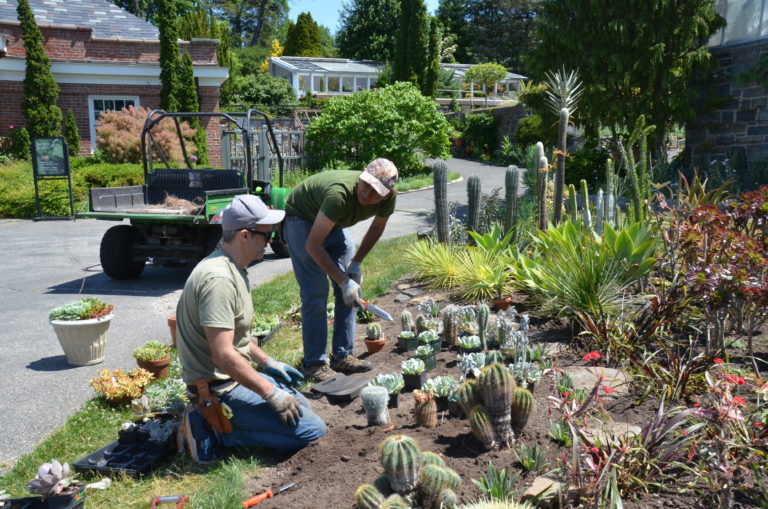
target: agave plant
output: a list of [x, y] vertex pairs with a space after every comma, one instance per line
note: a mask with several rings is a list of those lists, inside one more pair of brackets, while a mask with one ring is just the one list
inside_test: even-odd
[[399, 393], [404, 386], [404, 380], [401, 373], [394, 372], [389, 374], [381, 374], [377, 375], [370, 381], [369, 385], [385, 387], [390, 395]]
[[430, 298], [425, 301], [419, 304], [418, 304], [417, 308], [424, 313], [432, 317], [432, 318], [436, 318], [439, 316], [441, 308], [439, 304], [432, 298]]
[[545, 91], [545, 100], [550, 110], [556, 115], [560, 114], [561, 109], [566, 108], [572, 116], [575, 111], [579, 100], [583, 92], [581, 79], [580, 81], [577, 71], [573, 70], [567, 73], [564, 67], [554, 72], [549, 71], [545, 73], [545, 79], [544, 84], [548, 87]]
[[78, 484], [74, 478], [69, 476], [70, 470], [68, 463], [62, 464], [53, 458], [50, 463], [45, 463], [39, 467], [38, 471], [34, 479], [30, 480], [27, 487], [31, 493], [39, 495], [43, 498], [51, 496], [59, 495], [66, 491], [69, 487]]

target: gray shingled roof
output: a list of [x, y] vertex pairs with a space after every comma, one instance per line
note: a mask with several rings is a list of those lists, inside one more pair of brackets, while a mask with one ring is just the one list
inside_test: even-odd
[[[104, 0], [29, 0], [37, 23], [41, 25], [72, 26], [92, 27], [94, 37], [137, 39], [159, 39], [158, 29], [151, 24]], [[0, 0], [0, 20], [11, 21], [18, 21], [17, 14], [17, 0]]]

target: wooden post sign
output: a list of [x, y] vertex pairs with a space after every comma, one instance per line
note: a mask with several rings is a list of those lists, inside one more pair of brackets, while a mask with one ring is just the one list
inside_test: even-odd
[[[33, 220], [50, 219], [74, 219], [74, 211], [71, 176], [67, 143], [63, 137], [34, 137], [32, 141], [31, 153], [32, 157], [37, 215]], [[68, 180], [68, 187], [70, 210], [70, 216], [43, 216], [41, 213], [38, 184], [38, 180], [64, 180]]]

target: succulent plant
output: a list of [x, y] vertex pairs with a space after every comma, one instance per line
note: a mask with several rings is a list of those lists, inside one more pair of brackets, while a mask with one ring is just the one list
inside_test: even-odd
[[410, 375], [417, 375], [423, 372], [425, 368], [425, 364], [421, 359], [415, 358], [410, 359], [406, 360], [401, 363], [402, 369], [403, 374]]
[[404, 386], [404, 381], [401, 373], [394, 372], [389, 374], [381, 374], [377, 375], [370, 381], [369, 385], [376, 386], [385, 387], [390, 395], [399, 393]]
[[408, 332], [415, 333], [415, 325], [413, 319], [412, 313], [410, 311], [404, 310], [401, 315], [400, 320], [401, 318], [401, 328], [403, 332]]
[[481, 183], [479, 177], [475, 175], [471, 175], [468, 179], [467, 184], [468, 202], [467, 225], [467, 231], [478, 231], [480, 221], [481, 199]]
[[592, 224], [590, 208], [590, 203], [587, 182], [585, 179], [581, 179], [580, 183], [582, 198], [582, 203], [583, 223], [585, 228], [590, 229], [592, 228]]
[[458, 402], [464, 412], [464, 414], [468, 416], [474, 407], [481, 403], [480, 396], [477, 387], [477, 382], [474, 380], [467, 380], [459, 386], [458, 391], [457, 389]]
[[490, 416], [485, 407], [481, 405], [477, 405], [470, 411], [469, 416], [470, 426], [473, 434], [482, 445], [487, 449], [496, 449], [498, 446], [495, 436], [494, 430], [492, 426]]
[[427, 465], [422, 468], [420, 476], [419, 490], [422, 500], [423, 507], [430, 509], [440, 509], [440, 495], [443, 490], [456, 490], [460, 486], [461, 478], [454, 471], [447, 467], [435, 465]]
[[415, 333], [412, 331], [402, 331], [399, 335], [398, 337], [401, 338], [406, 339], [410, 339], [414, 337], [415, 337]]
[[485, 363], [488, 364], [499, 363], [503, 363], [504, 357], [501, 352], [497, 350], [485, 352]]
[[394, 435], [384, 440], [380, 446], [380, 458], [385, 474], [389, 480], [393, 491], [401, 494], [413, 491], [418, 483], [421, 466], [421, 452], [415, 440], [405, 435]]
[[450, 217], [447, 196], [447, 191], [448, 171], [445, 163], [441, 160], [432, 165], [435, 202], [435, 222], [438, 242], [447, 243], [450, 241]]
[[419, 425], [428, 428], [434, 428], [438, 426], [436, 395], [431, 391], [423, 392], [417, 389], [413, 391], [413, 396], [415, 401], [414, 410], [415, 422]]
[[439, 304], [432, 298], [430, 298], [425, 301], [417, 305], [417, 307], [419, 310], [433, 318], [437, 318], [439, 316], [441, 308]]
[[419, 343], [424, 344], [431, 343], [440, 339], [439, 334], [434, 330], [427, 329], [418, 335]]
[[517, 434], [524, 428], [535, 407], [535, 401], [530, 391], [522, 387], [518, 387], [512, 392], [511, 411], [511, 425]]
[[162, 443], [167, 441], [175, 431], [176, 425], [175, 421], [171, 420], [162, 420], [156, 419], [147, 421], [140, 427], [141, 430], [149, 433], [149, 440], [155, 442]]
[[481, 341], [479, 336], [472, 335], [470, 336], [464, 336], [458, 339], [458, 344], [459, 348], [463, 350], [470, 350], [482, 347], [481, 346]]
[[362, 389], [360, 394], [365, 412], [367, 417], [369, 426], [377, 426], [389, 423], [388, 407], [389, 393], [385, 387], [369, 385]]
[[370, 341], [375, 341], [381, 339], [381, 335], [382, 331], [381, 329], [381, 325], [377, 323], [372, 323], [367, 326], [366, 331], [366, 339]]
[[420, 345], [422, 346], [417, 347], [414, 352], [414, 356], [420, 358], [426, 358], [431, 356], [435, 354], [434, 350], [430, 346], [424, 345]]
[[455, 509], [458, 505], [458, 498], [454, 490], [448, 489], [446, 488], [441, 491], [438, 498], [437, 503], [437, 507], [441, 509]]
[[458, 354], [458, 366], [467, 377], [470, 373], [475, 377], [479, 375], [480, 371], [485, 365], [485, 352], [477, 352], [473, 353]]
[[487, 350], [487, 335], [488, 323], [490, 311], [489, 307], [485, 304], [481, 304], [477, 306], [477, 310], [478, 334], [480, 341], [481, 347], [483, 351]]
[[398, 494], [393, 494], [388, 497], [379, 505], [379, 509], [410, 509], [410, 505]]
[[439, 454], [429, 451], [422, 451], [422, 466], [431, 465], [445, 466], [445, 463], [443, 459]]
[[512, 393], [516, 386], [513, 376], [507, 367], [499, 363], [494, 363], [483, 368], [477, 380], [479, 394], [490, 415], [492, 426], [498, 440], [508, 446], [514, 441], [511, 426], [511, 415]]
[[427, 380], [422, 386], [421, 390], [424, 392], [430, 391], [434, 393], [437, 398], [447, 398], [450, 393], [455, 381], [453, 377], [449, 375], [442, 375]]
[[418, 335], [419, 334], [425, 330], [426, 330], [426, 324], [427, 318], [424, 314], [420, 314], [416, 317], [415, 324], [415, 331]]
[[356, 509], [379, 509], [380, 505], [384, 500], [384, 497], [376, 487], [366, 483], [359, 486], [355, 492]]
[[451, 309], [446, 309], [443, 313], [443, 336], [445, 343], [450, 347], [457, 345], [459, 333], [459, 326], [458, 319], [455, 312]]
[[515, 166], [510, 165], [505, 172], [505, 206], [504, 229], [505, 234], [515, 229], [517, 225], [519, 197], [518, 199], [521, 170]]
[[536, 363], [520, 360], [508, 365], [509, 369], [512, 373], [518, 385], [527, 389], [529, 384], [533, 384], [540, 379], [542, 375], [542, 371]]
[[62, 464], [53, 458], [50, 463], [45, 463], [39, 467], [35, 478], [29, 481], [27, 488], [33, 494], [39, 495], [43, 498], [50, 496], [60, 495], [72, 486], [77, 484], [76, 480], [70, 476], [70, 469], [67, 463]]

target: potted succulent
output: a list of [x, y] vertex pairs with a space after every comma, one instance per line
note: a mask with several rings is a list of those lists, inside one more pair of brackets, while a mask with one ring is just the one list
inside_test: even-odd
[[418, 345], [418, 338], [413, 331], [402, 331], [398, 337], [398, 346], [401, 351], [407, 352], [412, 351], [416, 349]]
[[133, 355], [137, 362], [138, 366], [150, 372], [157, 379], [166, 378], [171, 361], [171, 346], [152, 340], [133, 351]]
[[475, 353], [466, 353], [458, 355], [458, 365], [466, 377], [471, 378], [477, 377], [479, 375], [480, 371], [485, 365], [485, 360], [486, 354], [483, 352], [477, 352]]
[[397, 408], [399, 401], [398, 395], [404, 386], [404, 379], [402, 374], [396, 372], [394, 373], [376, 375], [369, 384], [370, 385], [385, 387], [387, 389], [389, 397], [388, 408]]
[[404, 383], [405, 387], [412, 390], [420, 388], [426, 379], [425, 366], [423, 361], [417, 357], [401, 362]]
[[371, 354], [375, 353], [381, 350], [385, 344], [386, 338], [382, 336], [382, 332], [380, 324], [376, 323], [372, 323], [367, 326], [365, 339], [364, 339], [368, 353]]
[[439, 352], [442, 346], [442, 339], [439, 335], [437, 331], [429, 329], [419, 334], [418, 339], [419, 344], [425, 345], [431, 347], [436, 353]]
[[455, 381], [453, 377], [449, 375], [442, 375], [427, 380], [421, 387], [422, 392], [432, 391], [437, 399], [438, 410], [445, 411], [448, 409], [448, 398], [455, 383]]
[[86, 497], [85, 492], [85, 487], [72, 477], [70, 477], [70, 469], [67, 463], [62, 464], [55, 459], [40, 466], [34, 479], [29, 481], [27, 489], [36, 496], [20, 498], [11, 498], [4, 501], [0, 500], [0, 507], [11, 509], [31, 508], [52, 509], [73, 509], [82, 508]]
[[481, 341], [479, 336], [473, 335], [471, 336], [464, 336], [459, 338], [458, 343], [459, 348], [462, 352], [466, 353], [481, 352]]
[[131, 401], [131, 408], [133, 415], [138, 418], [133, 422], [124, 422], [119, 431], [119, 441], [122, 443], [131, 443], [147, 441], [163, 444], [171, 444], [176, 427], [176, 416], [172, 413], [162, 411], [158, 412], [153, 412], [151, 408], [149, 398], [145, 395]]
[[424, 345], [420, 345], [414, 352], [414, 357], [422, 360], [425, 366], [425, 371], [430, 371], [436, 367], [436, 353], [430, 346]]
[[96, 298], [85, 298], [55, 308], [49, 312], [49, 322], [53, 327], [60, 344], [66, 356], [68, 364], [78, 366], [97, 364], [104, 361], [107, 338], [107, 333], [113, 314], [113, 306], [105, 303]]
[[120, 369], [112, 370], [104, 369], [97, 371], [97, 376], [90, 379], [90, 383], [95, 392], [111, 404], [122, 404], [141, 396], [145, 387], [151, 382], [153, 378], [151, 373], [141, 368], [136, 369], [127, 373]]

